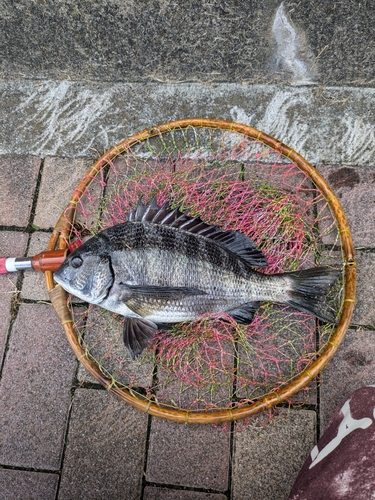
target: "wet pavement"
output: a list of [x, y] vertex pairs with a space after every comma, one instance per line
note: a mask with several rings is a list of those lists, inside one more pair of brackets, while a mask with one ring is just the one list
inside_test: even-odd
[[[69, 347], [47, 295], [42, 274], [31, 272], [2, 275], [0, 347], [1, 356], [0, 415], [2, 432], [0, 439], [0, 484], [3, 498], [73, 499], [77, 498], [150, 499], [162, 498], [201, 499], [284, 499], [305, 459], [336, 406], [358, 387], [375, 382], [373, 338], [374, 311], [372, 303], [373, 291], [374, 249], [365, 227], [361, 231], [355, 220], [362, 221], [362, 212], [372, 213], [375, 200], [368, 168], [352, 167], [357, 174], [355, 187], [358, 204], [351, 203], [344, 186], [335, 186], [354, 229], [354, 238], [358, 251], [358, 304], [354, 319], [356, 327], [350, 329], [339, 351], [320, 377], [316, 404], [281, 411], [281, 416], [264, 427], [251, 423], [231, 432], [208, 425], [185, 425], [150, 417], [118, 400], [99, 386], [78, 378], [78, 363]], [[0, 158], [0, 175], [8, 180], [0, 188], [1, 255], [32, 255], [45, 248], [58, 211], [72, 191], [78, 177], [91, 164], [91, 160], [50, 157], [43, 159], [33, 156], [4, 157]], [[325, 166], [322, 170], [329, 176], [340, 167]], [[56, 183], [59, 178], [64, 179], [63, 189]], [[24, 168], [28, 168], [29, 176], [21, 175]]]

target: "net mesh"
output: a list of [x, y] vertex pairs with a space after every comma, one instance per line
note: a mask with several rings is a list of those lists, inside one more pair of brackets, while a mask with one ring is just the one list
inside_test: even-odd
[[[70, 240], [83, 241], [110, 226], [125, 221], [130, 207], [134, 207], [140, 198], [146, 204], [155, 196], [159, 204], [168, 200], [172, 206], [226, 230], [236, 230], [249, 236], [268, 258], [269, 266], [260, 271], [267, 274], [290, 271], [322, 265], [341, 268], [343, 260], [337, 224], [324, 197], [298, 165], [263, 143], [239, 133], [217, 129], [188, 127], [175, 129], [146, 139], [122, 151], [93, 177], [89, 188], [80, 194]], [[313, 362], [325, 348], [334, 329], [334, 325], [322, 325], [313, 317], [282, 305], [263, 303], [250, 325], [239, 325], [227, 314], [204, 316], [194, 322], [177, 324], [167, 331], [160, 330], [139, 359], [132, 361], [122, 342], [122, 317], [95, 306], [72, 307], [77, 335], [86, 355], [115, 386], [128, 388], [136, 397], [145, 398], [160, 405], [192, 411], [231, 408], [249, 404], [288, 384]], [[337, 317], [341, 307], [343, 284], [341, 280], [330, 290], [329, 301]], [[306, 388], [292, 398], [294, 403], [304, 403], [315, 396]]]

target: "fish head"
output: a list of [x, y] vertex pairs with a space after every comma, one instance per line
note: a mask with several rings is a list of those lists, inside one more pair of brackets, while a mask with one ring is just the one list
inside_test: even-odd
[[54, 273], [54, 281], [63, 287], [67, 292], [87, 302], [94, 304], [98, 304], [106, 298], [114, 281], [114, 275], [111, 264], [111, 259], [109, 255], [99, 249], [86, 244], [91, 240], [73, 252]]

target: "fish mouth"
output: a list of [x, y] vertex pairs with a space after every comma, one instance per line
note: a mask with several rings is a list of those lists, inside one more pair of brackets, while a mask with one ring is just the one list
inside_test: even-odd
[[56, 273], [57, 272], [53, 273], [53, 278], [56, 283], [66, 290], [66, 285], [62, 279], [58, 276], [57, 277]]

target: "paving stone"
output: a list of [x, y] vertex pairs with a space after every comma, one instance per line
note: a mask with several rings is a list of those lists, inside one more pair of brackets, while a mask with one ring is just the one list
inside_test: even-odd
[[[14, 257], [19, 256], [21, 257], [25, 255], [26, 248], [28, 236], [28, 234], [20, 232], [12, 231], [4, 231], [6, 230], [0, 232], [0, 256], [5, 256]], [[13, 276], [13, 277], [17, 276], [18, 278], [19, 273], [12, 274], [4, 275], [9, 277]]]
[[[154, 368], [154, 364], [150, 362], [142, 361], [142, 357], [136, 360], [132, 360], [123, 342], [123, 326], [119, 319], [119, 317], [110, 312], [98, 307], [94, 307], [88, 312], [81, 308], [76, 308], [75, 322], [80, 323], [84, 323], [84, 327], [81, 331], [83, 338], [82, 344], [86, 353], [90, 353], [91, 358], [107, 377], [113, 377], [117, 383], [126, 386], [148, 388], [152, 386]], [[79, 382], [89, 382], [99, 383], [95, 378], [86, 371], [82, 364], [80, 364], [77, 375]], [[80, 335], [80, 330], [77, 325], [77, 334]]]
[[[49, 300], [48, 292], [46, 287], [44, 273], [30, 270], [24, 272], [24, 277], [22, 285], [21, 294], [21, 299], [42, 300]], [[48, 242], [50, 238], [50, 234], [42, 232], [36, 232], [31, 235], [28, 252], [28, 256], [34, 256], [42, 251], [46, 250]]]
[[[375, 254], [372, 250], [366, 251], [356, 250], [356, 301], [351, 323], [353, 325], [362, 325], [364, 326], [375, 325], [375, 310], [373, 306], [374, 296], [374, 288], [373, 277], [375, 273]], [[331, 252], [329, 253], [324, 253], [320, 261], [320, 265], [327, 265], [333, 267], [342, 267], [342, 258], [338, 252]]]
[[225, 500], [228, 498], [221, 494], [209, 493], [203, 492], [182, 490], [170, 489], [148, 486], [147, 485], [144, 491], [143, 500]]
[[41, 228], [49, 228], [54, 227], [63, 211], [72, 197], [74, 190], [84, 175], [91, 165], [91, 161], [86, 159], [75, 159], [51, 157], [47, 157], [45, 160], [34, 221], [35, 225]]
[[342, 403], [357, 389], [366, 385], [375, 385], [375, 355], [374, 344], [375, 332], [362, 329], [356, 330], [348, 330], [343, 341], [335, 355], [321, 374], [320, 398], [321, 406], [320, 414], [321, 434], [326, 427], [335, 409]]
[[229, 433], [205, 424], [199, 425], [189, 425], [153, 418], [152, 420], [146, 476], [146, 480], [151, 482], [206, 489], [212, 489], [218, 491], [226, 491], [228, 487], [228, 474], [230, 450], [229, 439]]
[[139, 500], [141, 488], [148, 419], [147, 415], [119, 400], [103, 390], [78, 389], [75, 393], [59, 494], [59, 500], [65, 500], [84, 498], [96, 499], [109, 498], [114, 500], [118, 499]]
[[52, 307], [47, 305], [21, 304], [18, 315], [11, 333], [9, 349], [6, 357], [0, 389], [0, 424], [2, 431], [0, 437], [0, 463], [13, 466], [55, 470], [59, 469], [70, 400], [70, 387], [76, 365], [74, 356], [69, 347]]
[[[278, 387], [281, 383], [296, 377], [306, 366], [315, 351], [316, 331], [314, 318], [308, 317], [298, 312], [290, 312], [276, 307], [269, 312], [265, 329], [261, 326], [258, 331], [254, 331], [249, 343], [250, 349], [239, 342], [238, 388], [236, 395], [240, 398], [251, 400], [264, 395]], [[295, 404], [315, 404], [317, 396], [316, 387], [316, 381], [312, 381], [307, 387], [287, 399]]]
[[351, 324], [362, 325], [375, 325], [374, 291], [375, 261], [375, 253], [371, 253], [356, 251], [357, 271], [357, 279], [356, 302]]
[[232, 471], [232, 500], [262, 500], [266, 499], [279, 500], [284, 500], [288, 494], [300, 469], [315, 443], [315, 427], [316, 415], [314, 411], [300, 410], [290, 410], [289, 413], [285, 411], [283, 417], [278, 417], [265, 426], [249, 426], [241, 431], [234, 434], [234, 451]]
[[[1, 365], [9, 326], [11, 317], [11, 302], [13, 294], [16, 293], [17, 288], [16, 283], [20, 273], [11, 273], [4, 275], [0, 275], [0, 365]], [[17, 255], [21, 256], [25, 254], [28, 236], [28, 234], [10, 231], [0, 231], [0, 256], [13, 256]]]
[[12, 470], [0, 469], [0, 490], [2, 500], [13, 500], [17, 499], [38, 500], [54, 500], [55, 498], [58, 481], [58, 475], [54, 474], [46, 473], [17, 470]]
[[[374, 247], [375, 223], [375, 171], [373, 167], [359, 167], [337, 166], [319, 166], [318, 170], [323, 175], [330, 185], [341, 203], [348, 221], [354, 243], [356, 247]], [[333, 243], [332, 239], [327, 238], [326, 243]]]
[[0, 225], [19, 226], [23, 227], [28, 225], [32, 204], [32, 198], [36, 187], [37, 177], [39, 172], [41, 161], [39, 157], [29, 156], [14, 157], [11, 156], [7, 157], [0, 157], [0, 176], [1, 180], [0, 189]]

